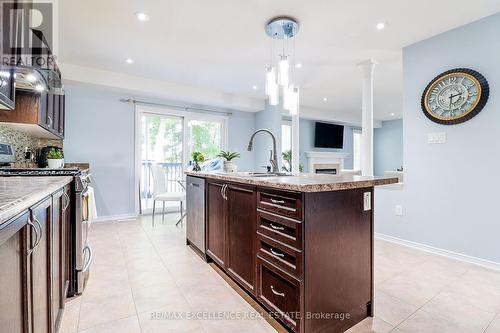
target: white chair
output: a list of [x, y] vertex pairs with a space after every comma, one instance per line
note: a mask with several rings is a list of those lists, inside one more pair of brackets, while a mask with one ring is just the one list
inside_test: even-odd
[[176, 224], [176, 226], [184, 219], [185, 215], [183, 207], [183, 203], [186, 199], [186, 191], [178, 192], [167, 192], [167, 181], [171, 181], [179, 183], [181, 187], [185, 190], [185, 186], [183, 184], [181, 180], [167, 180], [164, 168], [160, 165], [152, 165], [151, 169], [153, 181], [153, 204], [152, 225], [154, 228], [155, 209], [156, 201], [160, 201], [163, 202], [163, 208], [162, 217], [164, 220], [165, 212], [165, 202], [169, 202], [176, 201], [180, 202], [181, 217]]

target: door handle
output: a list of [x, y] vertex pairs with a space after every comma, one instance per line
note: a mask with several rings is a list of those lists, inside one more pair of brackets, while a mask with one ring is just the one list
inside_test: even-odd
[[34, 245], [33, 250], [38, 246], [40, 242], [42, 237], [43, 237], [43, 229], [41, 224], [37, 218], [36, 217], [35, 213], [34, 212], [32, 213], [34, 222], [39, 226], [40, 233], [38, 238]]
[[70, 199], [69, 195], [65, 192], [63, 193], [64, 201], [65, 201], [64, 206], [62, 210], [64, 211], [68, 208], [70, 203]]
[[271, 285], [270, 287], [272, 292], [274, 292], [272, 293], [278, 296], [285, 297], [285, 293], [279, 292], [274, 289], [274, 286]]
[[89, 252], [88, 259], [82, 269], [82, 272], [86, 272], [89, 269], [93, 259], [93, 255], [92, 250], [90, 246], [91, 245], [86, 245], [83, 250], [84, 255], [87, 250], [88, 254]]
[[28, 215], [27, 223], [35, 232], [35, 244], [33, 247], [28, 250], [28, 257], [32, 253], [38, 243], [39, 235], [37, 227], [33, 223]]
[[225, 200], [228, 200], [227, 193], [228, 187], [227, 183], [225, 186], [224, 193]]

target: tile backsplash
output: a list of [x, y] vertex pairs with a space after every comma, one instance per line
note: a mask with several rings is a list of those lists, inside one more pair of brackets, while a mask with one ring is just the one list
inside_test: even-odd
[[0, 143], [8, 143], [12, 145], [15, 149], [15, 158], [17, 162], [21, 162], [25, 161], [25, 149], [27, 146], [29, 150], [35, 153], [38, 148], [44, 147], [49, 145], [54, 146], [62, 147], [63, 145], [62, 140], [41, 139], [34, 137], [27, 133], [11, 128], [7, 125], [3, 124], [0, 124]]

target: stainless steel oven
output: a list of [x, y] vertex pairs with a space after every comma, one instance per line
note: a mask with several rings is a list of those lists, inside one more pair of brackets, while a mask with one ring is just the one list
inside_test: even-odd
[[74, 226], [75, 253], [75, 279], [74, 283], [75, 290], [75, 294], [81, 294], [83, 291], [88, 280], [90, 272], [90, 268], [93, 257], [92, 249], [89, 243], [90, 224], [88, 217], [88, 185], [91, 180], [91, 174], [80, 174], [75, 181], [75, 214], [76, 218]]

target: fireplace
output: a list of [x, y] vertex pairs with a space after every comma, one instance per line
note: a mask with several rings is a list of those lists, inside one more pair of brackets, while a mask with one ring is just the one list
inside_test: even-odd
[[312, 173], [323, 174], [327, 174], [338, 175], [344, 167], [344, 159], [351, 155], [347, 153], [325, 152], [305, 152], [306, 157], [308, 162], [308, 172]]
[[320, 169], [316, 169], [315, 172], [317, 174], [329, 174], [334, 175], [338, 174], [338, 172], [337, 168], [322, 168]]

